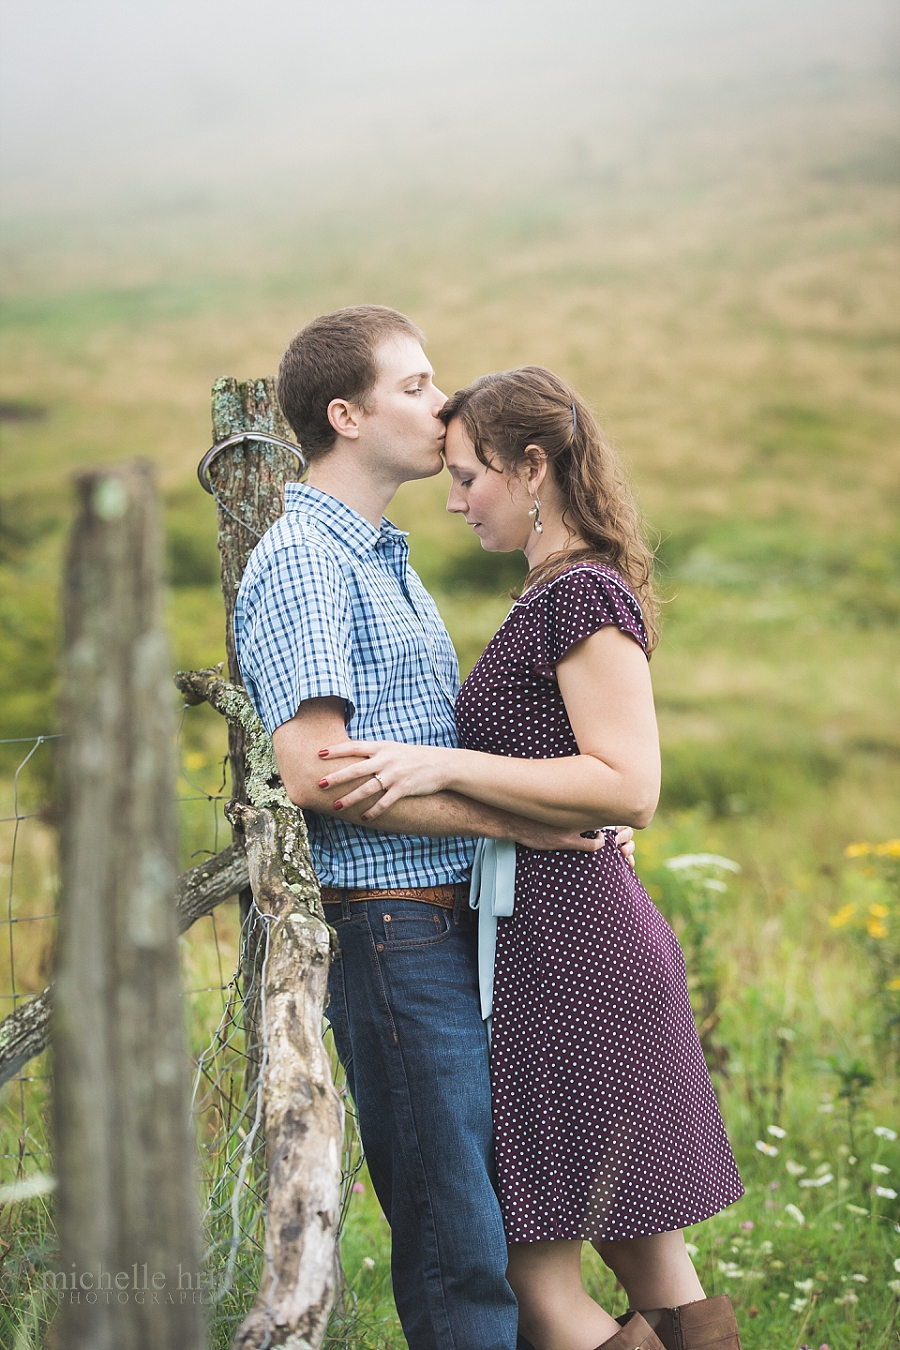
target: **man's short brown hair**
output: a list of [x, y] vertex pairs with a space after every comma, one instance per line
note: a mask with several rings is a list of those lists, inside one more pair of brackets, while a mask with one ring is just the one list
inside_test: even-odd
[[321, 456], [333, 447], [337, 434], [328, 420], [327, 410], [332, 399], [345, 399], [367, 410], [367, 400], [375, 385], [378, 374], [376, 348], [388, 338], [404, 335], [424, 343], [424, 335], [410, 319], [392, 308], [378, 305], [360, 305], [337, 310], [312, 320], [294, 336], [280, 362], [277, 385], [279, 403], [308, 460]]

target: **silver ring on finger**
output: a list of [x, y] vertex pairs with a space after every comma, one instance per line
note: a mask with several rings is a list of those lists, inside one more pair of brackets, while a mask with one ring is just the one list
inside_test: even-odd
[[380, 777], [377, 773], [373, 773], [372, 776], [375, 780], [377, 780], [382, 791], [385, 791], [384, 785]]

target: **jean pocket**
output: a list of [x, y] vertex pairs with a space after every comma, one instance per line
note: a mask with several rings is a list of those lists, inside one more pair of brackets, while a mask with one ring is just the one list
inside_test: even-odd
[[452, 927], [452, 916], [449, 910], [417, 902], [386, 901], [379, 913], [370, 917], [379, 950], [397, 950], [434, 944], [447, 937]]

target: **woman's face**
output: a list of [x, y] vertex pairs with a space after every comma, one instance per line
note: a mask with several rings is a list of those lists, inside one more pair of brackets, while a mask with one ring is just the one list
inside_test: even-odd
[[523, 550], [532, 533], [532, 520], [528, 513], [533, 504], [527, 489], [518, 477], [500, 468], [490, 468], [480, 461], [461, 421], [457, 417], [447, 427], [445, 446], [445, 459], [452, 481], [447, 507], [448, 512], [461, 514], [479, 537], [483, 548], [488, 551], [507, 552]]

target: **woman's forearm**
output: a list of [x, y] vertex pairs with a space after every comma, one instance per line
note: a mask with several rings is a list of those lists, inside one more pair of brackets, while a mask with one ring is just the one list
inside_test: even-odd
[[552, 825], [584, 829], [618, 821], [642, 828], [649, 823], [656, 805], [658, 785], [653, 776], [633, 770], [618, 771], [595, 755], [587, 754], [549, 759], [519, 759], [465, 750], [447, 750], [449, 769], [446, 788], [488, 805]]
[[397, 742], [350, 742], [323, 745], [319, 752], [324, 774], [317, 787], [333, 792], [336, 811], [366, 803], [361, 820], [368, 824], [402, 798], [450, 791], [493, 808], [508, 811], [546, 825], [582, 830], [619, 822], [642, 828], [650, 822], [657, 803], [660, 779], [659, 746], [650, 684], [643, 650], [616, 629], [604, 629], [582, 642], [556, 666], [559, 685], [579, 753], [555, 758], [515, 758], [463, 749], [411, 745]]

